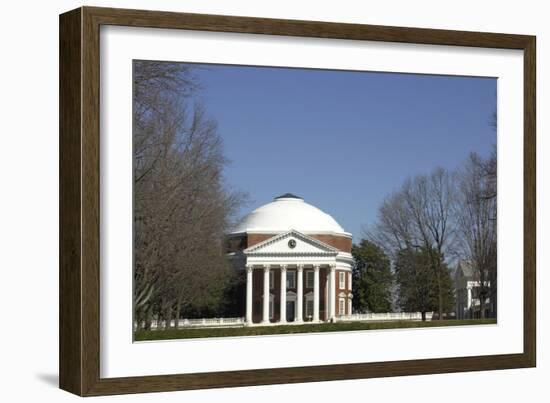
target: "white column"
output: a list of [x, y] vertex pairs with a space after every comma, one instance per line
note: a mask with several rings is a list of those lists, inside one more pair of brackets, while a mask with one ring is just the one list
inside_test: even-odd
[[296, 322], [303, 322], [303, 265], [298, 265], [297, 268], [297, 313]]
[[264, 286], [263, 293], [263, 310], [262, 323], [269, 323], [269, 317], [270, 283], [270, 269], [269, 265], [264, 265], [263, 268], [264, 272], [263, 285]]
[[457, 290], [456, 305], [456, 318], [458, 319], [462, 319], [460, 312], [461, 311], [460, 306], [462, 302], [463, 295], [463, 291], [461, 290]]
[[281, 273], [280, 280], [281, 278], [280, 295], [280, 323], [286, 323], [286, 295], [287, 291], [286, 284], [286, 275], [287, 269], [286, 265], [281, 265], [280, 268]]
[[252, 293], [253, 281], [253, 265], [247, 265], [246, 268], [247, 275], [246, 292], [246, 324], [252, 324], [252, 299], [253, 291]]
[[335, 271], [336, 266], [331, 264], [330, 269], [330, 276], [329, 287], [330, 285], [329, 292], [330, 296], [329, 300], [330, 302], [329, 309], [329, 320], [330, 320], [334, 319], [335, 315], [336, 297], [336, 269]]
[[320, 300], [319, 295], [319, 265], [315, 265], [314, 268], [314, 299], [313, 303], [314, 307], [313, 318], [313, 322], [318, 322], [319, 320], [319, 304]]
[[330, 287], [330, 274], [328, 270], [326, 271], [325, 286], [325, 293], [324, 291], [325, 297], [325, 310], [324, 315], [326, 316], [322, 319], [327, 322], [329, 319], [329, 314], [330, 298], [331, 296], [329, 291]]

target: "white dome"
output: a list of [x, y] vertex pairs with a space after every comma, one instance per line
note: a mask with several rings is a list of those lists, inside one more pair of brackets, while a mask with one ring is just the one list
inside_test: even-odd
[[275, 200], [258, 208], [245, 217], [233, 232], [236, 233], [279, 233], [288, 231], [292, 229], [305, 233], [315, 234], [316, 233], [334, 233], [350, 236], [332, 217], [316, 207], [307, 203], [300, 197], [288, 193], [273, 199]]

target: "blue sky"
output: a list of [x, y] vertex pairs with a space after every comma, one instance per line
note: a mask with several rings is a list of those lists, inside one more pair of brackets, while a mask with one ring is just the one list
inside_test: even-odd
[[437, 166], [456, 169], [472, 150], [486, 157], [496, 142], [496, 135], [490, 124], [491, 116], [496, 109], [496, 78], [487, 78], [276, 68], [212, 65], [196, 65], [195, 74], [203, 86], [196, 96], [203, 102], [210, 116], [217, 120], [224, 143], [225, 154], [231, 162], [226, 170], [226, 183], [250, 193], [251, 203], [241, 212], [244, 214], [286, 192], [294, 193], [333, 216], [358, 241], [362, 235], [361, 227], [375, 223], [378, 207], [387, 194], [397, 189], [408, 176], [429, 172]]

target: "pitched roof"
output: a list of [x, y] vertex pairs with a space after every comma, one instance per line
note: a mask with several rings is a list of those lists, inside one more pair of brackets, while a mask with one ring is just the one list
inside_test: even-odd
[[[336, 255], [340, 252], [334, 247], [307, 235], [295, 230], [291, 230], [284, 233], [276, 235], [257, 244], [251, 246], [243, 251], [245, 255], [264, 252], [273, 253], [295, 253], [302, 254], [304, 253], [309, 254], [313, 253], [320, 254]], [[286, 242], [280, 242], [287, 238], [295, 238], [310, 246], [304, 249], [296, 246], [296, 250], [287, 250]], [[286, 245], [281, 250], [279, 249], [284, 243]], [[274, 246], [275, 248], [270, 248], [270, 246]]]
[[474, 274], [474, 271], [470, 262], [466, 261], [463, 260], [458, 263], [458, 265], [457, 269], [462, 271], [463, 275], [468, 278], [473, 278]]

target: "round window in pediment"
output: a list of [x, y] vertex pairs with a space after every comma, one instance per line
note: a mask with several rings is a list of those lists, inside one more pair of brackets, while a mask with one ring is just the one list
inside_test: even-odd
[[292, 249], [296, 247], [296, 240], [292, 239], [291, 238], [288, 242], [288, 247]]

